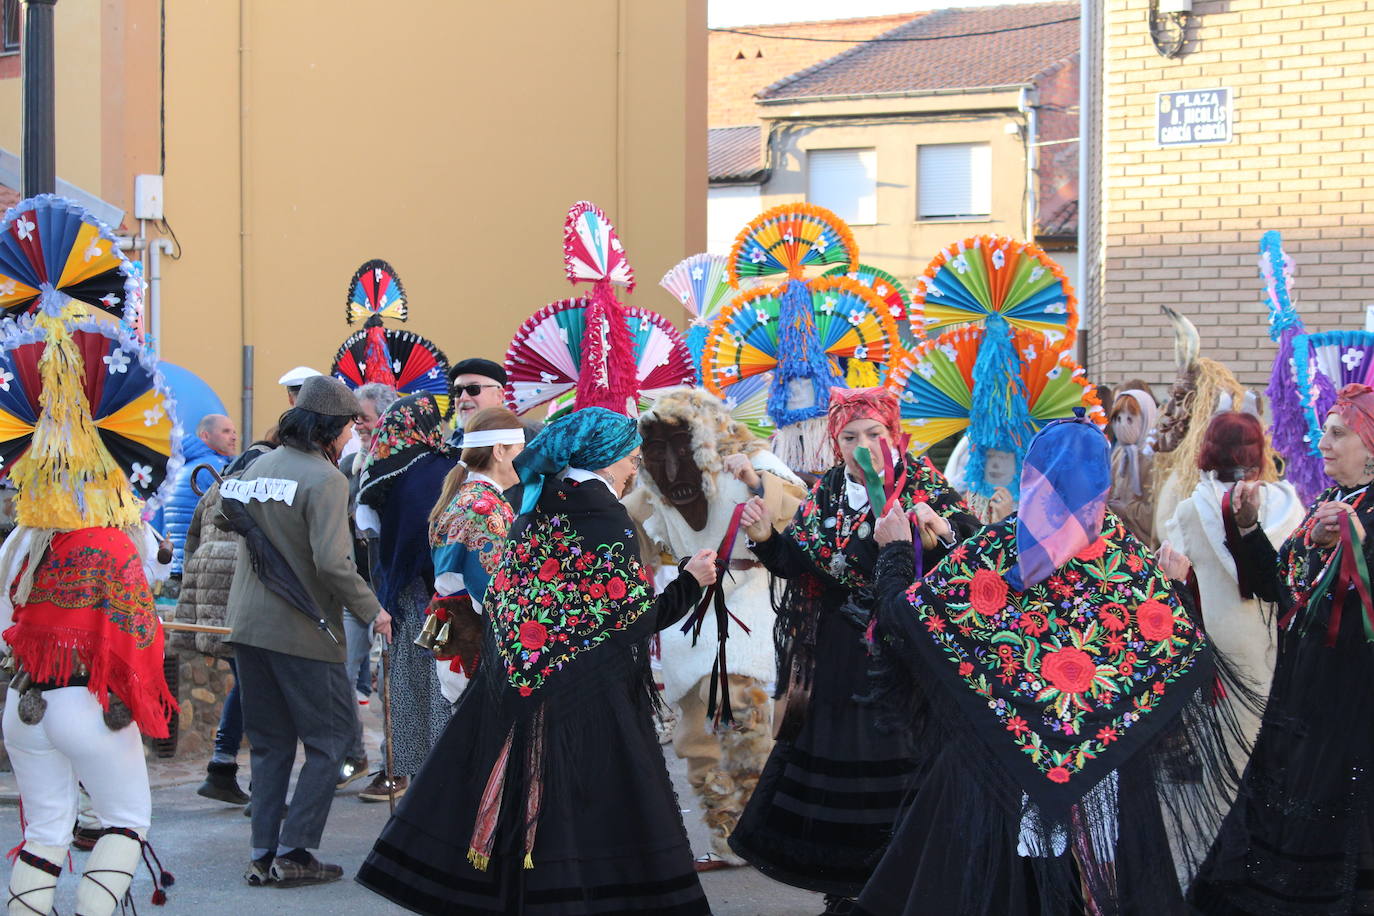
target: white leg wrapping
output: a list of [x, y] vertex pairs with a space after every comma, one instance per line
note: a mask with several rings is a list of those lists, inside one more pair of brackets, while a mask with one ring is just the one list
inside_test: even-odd
[[100, 838], [91, 852], [77, 892], [76, 903], [76, 916], [110, 916], [125, 896], [141, 858], [141, 840], [110, 832]]
[[[14, 864], [9, 878], [7, 916], [50, 916], [58, 877], [40, 867], [25, 860], [25, 856], [21, 854]], [[59, 874], [67, 854], [67, 848], [27, 842], [22, 846], [22, 852], [34, 856], [56, 868]]]

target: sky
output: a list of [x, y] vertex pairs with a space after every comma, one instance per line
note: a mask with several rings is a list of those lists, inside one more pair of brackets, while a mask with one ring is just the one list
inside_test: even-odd
[[708, 26], [723, 27], [848, 18], [954, 7], [997, 5], [1005, 0], [899, 0], [847, 0], [842, 4], [837, 4], [832, 0], [708, 0]]

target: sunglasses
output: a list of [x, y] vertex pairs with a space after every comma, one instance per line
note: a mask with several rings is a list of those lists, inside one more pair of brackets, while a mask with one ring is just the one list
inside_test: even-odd
[[484, 388], [501, 388], [504, 386], [497, 384], [482, 384], [475, 383], [465, 385], [457, 386], [453, 389], [455, 394], [460, 393], [464, 393], [471, 397], [475, 397], [479, 395]]

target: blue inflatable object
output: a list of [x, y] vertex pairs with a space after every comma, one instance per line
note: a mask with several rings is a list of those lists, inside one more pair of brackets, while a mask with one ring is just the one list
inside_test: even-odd
[[[190, 370], [162, 360], [159, 368], [175, 400], [177, 419], [185, 436], [195, 437], [195, 429], [201, 418], [210, 414], [228, 415], [228, 410], [210, 385]], [[151, 522], [160, 531], [166, 531], [164, 513], [160, 508]]]

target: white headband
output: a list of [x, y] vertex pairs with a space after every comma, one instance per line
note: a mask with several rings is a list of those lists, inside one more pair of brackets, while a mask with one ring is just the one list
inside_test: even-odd
[[525, 437], [523, 428], [505, 428], [497, 429], [482, 430], [464, 433], [461, 445], [462, 449], [484, 447], [502, 444], [525, 444]]

